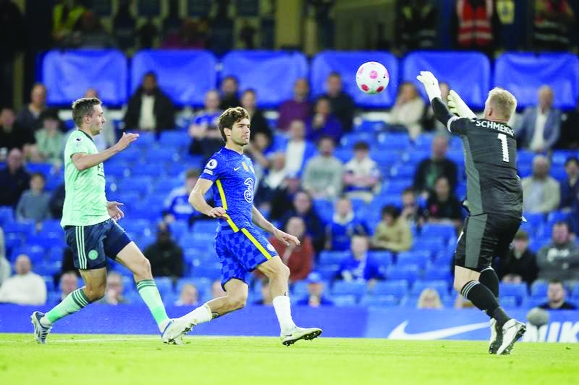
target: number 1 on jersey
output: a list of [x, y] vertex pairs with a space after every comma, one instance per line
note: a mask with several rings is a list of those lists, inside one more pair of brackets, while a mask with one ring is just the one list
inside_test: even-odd
[[502, 159], [505, 163], [510, 161], [508, 147], [507, 137], [504, 133], [499, 133], [497, 138], [501, 141], [502, 151]]

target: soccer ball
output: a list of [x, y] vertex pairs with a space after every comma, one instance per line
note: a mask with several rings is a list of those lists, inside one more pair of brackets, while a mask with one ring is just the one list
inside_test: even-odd
[[366, 94], [378, 94], [385, 90], [389, 82], [389, 74], [386, 68], [382, 64], [372, 61], [371, 62], [367, 62], [361, 65], [357, 71], [356, 76], [356, 82], [359, 89]]

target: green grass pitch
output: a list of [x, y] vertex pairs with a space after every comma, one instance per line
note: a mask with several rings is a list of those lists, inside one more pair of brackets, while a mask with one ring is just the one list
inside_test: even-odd
[[487, 344], [483, 342], [451, 341], [394, 341], [382, 339], [353, 339], [321, 338], [311, 341], [301, 341], [290, 347], [283, 347], [278, 338], [244, 337], [210, 337], [188, 336], [184, 346], [164, 346], [158, 337], [151, 336], [50, 334], [47, 345], [38, 345], [29, 334], [0, 334], [0, 384], [13, 385], [81, 384], [86, 385], [138, 384], [253, 385], [304, 385], [308, 384], [349, 385], [391, 384], [420, 385], [438, 384], [451, 385], [484, 384], [488, 385], [579, 384], [579, 346], [574, 344], [518, 343], [510, 356], [491, 356], [486, 352]]

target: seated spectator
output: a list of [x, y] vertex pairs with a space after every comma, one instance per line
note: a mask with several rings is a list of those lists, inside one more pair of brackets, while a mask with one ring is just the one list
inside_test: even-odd
[[559, 138], [561, 122], [561, 111], [552, 106], [554, 97], [552, 88], [545, 85], [540, 88], [538, 93], [539, 101], [539, 105], [532, 107], [527, 107], [524, 111], [520, 122], [515, 129], [517, 138], [521, 145], [520, 148], [524, 149], [528, 149], [534, 152], [539, 153], [551, 150]]
[[314, 108], [314, 113], [306, 121], [306, 136], [308, 140], [315, 142], [319, 140], [323, 137], [329, 137], [333, 139], [335, 143], [339, 142], [343, 132], [341, 124], [337, 117], [332, 113], [329, 99], [321, 96], [316, 102]]
[[403, 82], [398, 89], [398, 95], [395, 104], [391, 110], [389, 118], [387, 120], [389, 130], [407, 132], [413, 141], [422, 131], [422, 118], [424, 114], [425, 107], [425, 103], [414, 84], [409, 82]]
[[306, 78], [298, 78], [294, 84], [293, 93], [293, 98], [282, 103], [279, 108], [279, 117], [277, 121], [277, 128], [282, 132], [286, 132], [290, 130], [290, 126], [295, 120], [305, 124], [306, 121], [311, 114], [313, 109], [312, 103], [308, 100], [309, 94], [309, 84]]
[[305, 139], [305, 124], [300, 121], [294, 121], [290, 123], [289, 132], [289, 139], [285, 148], [286, 158], [286, 163], [285, 167], [288, 174], [295, 174], [300, 175], [304, 169], [307, 162], [311, 158], [316, 154], [316, 147], [314, 143]]
[[195, 285], [191, 284], [192, 283], [187, 283], [182, 286], [179, 298], [174, 305], [179, 306], [198, 306], [200, 302], [199, 299], [199, 295], [198, 290]]
[[266, 205], [265, 209], [269, 209], [269, 218], [275, 221], [280, 220], [286, 213], [290, 207], [292, 207], [295, 196], [301, 189], [301, 182], [299, 178], [296, 174], [287, 174], [283, 182], [277, 189], [270, 191], [270, 198]]
[[579, 98], [578, 96], [575, 109], [567, 113], [567, 118], [562, 122], [560, 135], [558, 143], [555, 147], [560, 149], [577, 150], [579, 149], [579, 130], [575, 129], [579, 126]]
[[46, 284], [43, 278], [39, 275], [33, 272], [31, 262], [27, 255], [22, 254], [17, 257], [14, 265], [15, 275], [5, 280], [0, 288], [0, 303], [11, 303], [21, 305], [45, 305], [47, 296]]
[[15, 120], [14, 110], [9, 107], [3, 107], [0, 112], [0, 161], [4, 161], [8, 153], [15, 148], [25, 153], [29, 153], [29, 147], [36, 143], [33, 132], [20, 126]]
[[30, 175], [24, 168], [24, 161], [22, 152], [18, 148], [14, 148], [8, 153], [7, 166], [2, 170], [0, 170], [0, 206], [9, 206], [16, 207], [16, 206], [25, 190], [30, 186]]
[[221, 101], [219, 107], [221, 110], [225, 110], [231, 107], [237, 107], [241, 105], [240, 101], [238, 97], [239, 89], [239, 84], [237, 78], [234, 76], [230, 75], [223, 78], [221, 84]]
[[[424, 129], [428, 131], [432, 131], [433, 130], [437, 133], [441, 134], [448, 135], [448, 130], [446, 126], [445, 126], [435, 118], [432, 106], [428, 105], [427, 104], [423, 118], [424, 122]], [[447, 105], [448, 96], [450, 91], [450, 85], [445, 82], [439, 82], [439, 86], [441, 93], [441, 100]]]
[[376, 162], [369, 157], [369, 145], [365, 142], [357, 142], [354, 146], [354, 157], [344, 165], [344, 175], [343, 182], [345, 187], [344, 190], [347, 196], [351, 198], [359, 198], [368, 203], [373, 199], [375, 194], [379, 191], [380, 186], [381, 174]]
[[271, 142], [268, 136], [263, 133], [258, 133], [252, 136], [253, 140], [245, 148], [245, 153], [252, 161], [257, 180], [262, 180], [267, 171], [271, 165], [270, 152], [271, 146]]
[[124, 119], [125, 126], [124, 130], [132, 130], [153, 131], [157, 133], [163, 130], [173, 129], [175, 126], [175, 111], [173, 103], [169, 97], [160, 89], [157, 83], [157, 75], [153, 72], [148, 72], [144, 75], [142, 83], [129, 100]]
[[457, 182], [457, 165], [451, 160], [446, 157], [448, 149], [448, 137], [445, 135], [437, 135], [433, 140], [431, 148], [431, 154], [430, 158], [422, 160], [418, 165], [415, 172], [414, 177], [413, 187], [423, 198], [427, 198], [430, 192], [434, 190], [434, 186], [437, 179], [442, 176], [446, 177], [450, 185], [451, 190], [454, 192]]
[[259, 134], [265, 135], [267, 138], [269, 143], [271, 143], [273, 139], [273, 133], [262, 111], [257, 106], [257, 94], [255, 90], [251, 89], [246, 89], [241, 96], [241, 106], [247, 110], [250, 117], [251, 131], [251, 140], [254, 141]]
[[184, 261], [182, 248], [172, 239], [170, 230], [168, 226], [165, 222], [160, 222], [157, 227], [157, 238], [155, 242], [144, 249], [144, 254], [150, 262], [152, 273], [154, 277], [169, 277], [176, 279], [183, 276], [183, 269]]
[[204, 216], [193, 208], [188, 201], [190, 194], [196, 184], [200, 174], [198, 169], [189, 169], [185, 174], [185, 185], [181, 187], [177, 187], [173, 189], [165, 200], [163, 214], [163, 220], [167, 223], [171, 223], [177, 220], [187, 221], [189, 225], [199, 219], [202, 219]]
[[210, 90], [205, 94], [204, 105], [204, 109], [198, 112], [193, 117], [189, 129], [189, 136], [193, 139], [189, 147], [189, 152], [194, 155], [203, 155], [205, 159], [210, 157], [222, 147], [223, 141], [221, 134], [218, 128], [218, 119], [222, 112], [219, 108], [219, 93], [215, 90]]
[[169, 34], [163, 41], [160, 48], [167, 49], [201, 49], [205, 48], [205, 42], [202, 36], [199, 32], [199, 26], [198, 22], [191, 18], [185, 18], [179, 30]]
[[308, 276], [306, 280], [307, 284], [307, 292], [308, 292], [306, 296], [298, 300], [296, 304], [299, 306], [319, 307], [322, 306], [333, 306], [335, 303], [324, 294], [325, 287], [324, 282], [321, 276], [318, 272], [311, 272]]
[[330, 109], [339, 121], [344, 132], [350, 132], [352, 128], [355, 109], [355, 104], [353, 98], [347, 93], [343, 91], [343, 82], [340, 74], [336, 72], [331, 72], [326, 79], [326, 93], [322, 96], [330, 100]]
[[273, 300], [270, 289], [269, 280], [267, 279], [262, 279], [261, 282], [261, 299], [257, 300], [252, 304], [258, 305], [273, 306]]
[[424, 209], [420, 205], [416, 198], [416, 193], [412, 187], [408, 187], [402, 191], [401, 195], [402, 207], [401, 214], [401, 218], [405, 219], [409, 225], [415, 224], [418, 229], [424, 224], [425, 220], [425, 216]]
[[553, 225], [552, 232], [552, 239], [550, 243], [542, 247], [537, 254], [538, 278], [546, 280], [554, 279], [569, 280], [575, 280], [579, 279], [579, 245], [572, 241], [570, 236], [569, 227], [566, 222], [558, 221]]
[[523, 178], [521, 182], [523, 190], [523, 211], [531, 213], [547, 213], [556, 209], [560, 203], [560, 190], [558, 182], [554, 178], [549, 175], [550, 167], [550, 161], [544, 156], [538, 155], [533, 158], [533, 170], [531, 176]]
[[399, 252], [411, 250], [413, 240], [409, 224], [401, 215], [401, 211], [393, 205], [385, 205], [382, 210], [382, 218], [375, 231], [371, 241], [372, 247], [377, 249], [388, 250], [394, 252]]
[[42, 126], [41, 114], [47, 109], [46, 101], [47, 89], [42, 83], [35, 83], [32, 88], [30, 97], [31, 101], [25, 108], [18, 113], [16, 120], [18, 126], [26, 130], [31, 133], [33, 133]]
[[30, 181], [30, 189], [24, 192], [20, 198], [16, 208], [15, 216], [18, 221], [32, 221], [39, 223], [50, 218], [49, 201], [51, 196], [44, 190], [46, 183], [46, 179], [42, 173], [32, 173]]
[[462, 217], [463, 219], [461, 204], [451, 191], [450, 185], [448, 180], [445, 176], [441, 176], [435, 181], [434, 192], [427, 200], [426, 205], [426, 209], [428, 213], [427, 221], [430, 223], [452, 223], [458, 229], [462, 224]]
[[128, 304], [129, 302], [124, 296], [124, 285], [122, 277], [119, 273], [112, 271], [107, 274], [107, 286], [106, 290], [105, 295], [99, 302], [108, 304], [113, 305], [124, 304]]
[[384, 279], [384, 275], [381, 267], [377, 261], [368, 257], [369, 238], [363, 236], [353, 236], [351, 244], [351, 255], [341, 262], [338, 276], [345, 281], [356, 281], [367, 282], [370, 287], [374, 285], [375, 281]]
[[282, 152], [277, 152], [268, 159], [269, 167], [266, 171], [266, 175], [261, 179], [258, 187], [254, 195], [254, 201], [257, 206], [268, 211], [271, 209], [270, 201], [273, 193], [282, 186], [286, 178], [287, 173], [285, 169], [285, 154]]
[[441, 309], [444, 307], [441, 301], [440, 295], [436, 289], [430, 288], [425, 288], [420, 294], [417, 303], [417, 309]]
[[63, 182], [59, 186], [54, 189], [50, 198], [49, 203], [49, 207], [51, 218], [60, 220], [62, 218], [64, 202], [65, 198], [65, 186]]
[[576, 310], [577, 306], [573, 304], [566, 301], [566, 291], [563, 282], [557, 279], [553, 279], [549, 281], [547, 295], [547, 302], [537, 306], [542, 309], [549, 310]]
[[60, 278], [59, 286], [60, 294], [58, 304], [62, 301], [72, 292], [78, 288], [78, 276], [74, 271], [70, 271], [63, 274]]
[[529, 244], [529, 237], [526, 231], [520, 229], [516, 234], [513, 241], [513, 246], [506, 255], [495, 259], [494, 264], [494, 268], [500, 280], [506, 283], [518, 283], [525, 282], [530, 287], [537, 277], [538, 272], [535, 253], [528, 248]]
[[299, 217], [304, 221], [306, 228], [306, 234], [311, 237], [313, 246], [316, 252], [323, 250], [325, 239], [324, 227], [320, 218], [313, 208], [311, 196], [306, 192], [300, 191], [294, 194], [293, 207], [288, 211], [287, 211], [280, 221], [284, 228], [292, 217]]
[[[103, 151], [115, 144], [117, 140], [115, 129], [112, 119], [107, 119], [103, 125], [100, 134], [94, 137], [93, 138], [96, 146], [99, 151]], [[98, 91], [94, 88], [90, 88], [85, 91], [84, 98], [99, 98]], [[101, 104], [103, 111], [104, 116], [107, 117], [108, 115], [108, 109]]]
[[533, 47], [535, 52], [546, 51], [569, 51], [571, 47], [569, 38], [570, 32], [574, 27], [574, 17], [573, 8], [568, 0], [536, 0], [534, 9], [533, 30]]
[[104, 29], [98, 16], [94, 11], [86, 10], [78, 22], [78, 26], [74, 32], [61, 41], [61, 45], [66, 48], [100, 49], [105, 49], [116, 48], [117, 44], [114, 38]]
[[334, 199], [342, 192], [342, 184], [343, 166], [341, 161], [334, 156], [335, 145], [333, 139], [326, 137], [320, 139], [318, 147], [319, 151], [319, 155], [312, 158], [307, 162], [302, 178], [302, 186], [307, 191], [316, 199]]
[[359, 218], [357, 218], [353, 210], [351, 199], [344, 197], [337, 200], [333, 217], [327, 227], [326, 250], [345, 251], [350, 249], [351, 238], [355, 235], [368, 236], [369, 234], [369, 230], [364, 222]]
[[560, 187], [561, 200], [560, 202], [559, 209], [566, 213], [570, 213], [570, 217], [569, 219], [571, 227], [571, 231], [576, 234], [579, 234], [579, 159], [576, 157], [569, 157], [565, 163], [565, 171], [567, 175], [567, 179], [561, 182]]
[[4, 234], [2, 227], [0, 227], [0, 287], [4, 281], [10, 277], [11, 273], [11, 266], [6, 257], [5, 239]]
[[35, 132], [35, 139], [36, 145], [33, 157], [33, 160], [37, 162], [48, 162], [52, 164], [58, 169], [62, 163], [63, 153], [62, 149], [65, 142], [65, 136], [59, 129], [60, 120], [55, 110], [47, 109], [42, 115], [43, 127]]
[[213, 299], [219, 298], [224, 296], [227, 294], [226, 293], [223, 288], [220, 280], [215, 280], [212, 284], [211, 288], [212, 298]]

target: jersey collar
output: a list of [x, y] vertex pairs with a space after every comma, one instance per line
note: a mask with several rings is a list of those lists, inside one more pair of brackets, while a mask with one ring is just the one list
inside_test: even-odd
[[89, 135], [85, 132], [79, 129], [76, 129], [83, 134], [88, 138], [94, 143], [94, 139]]

